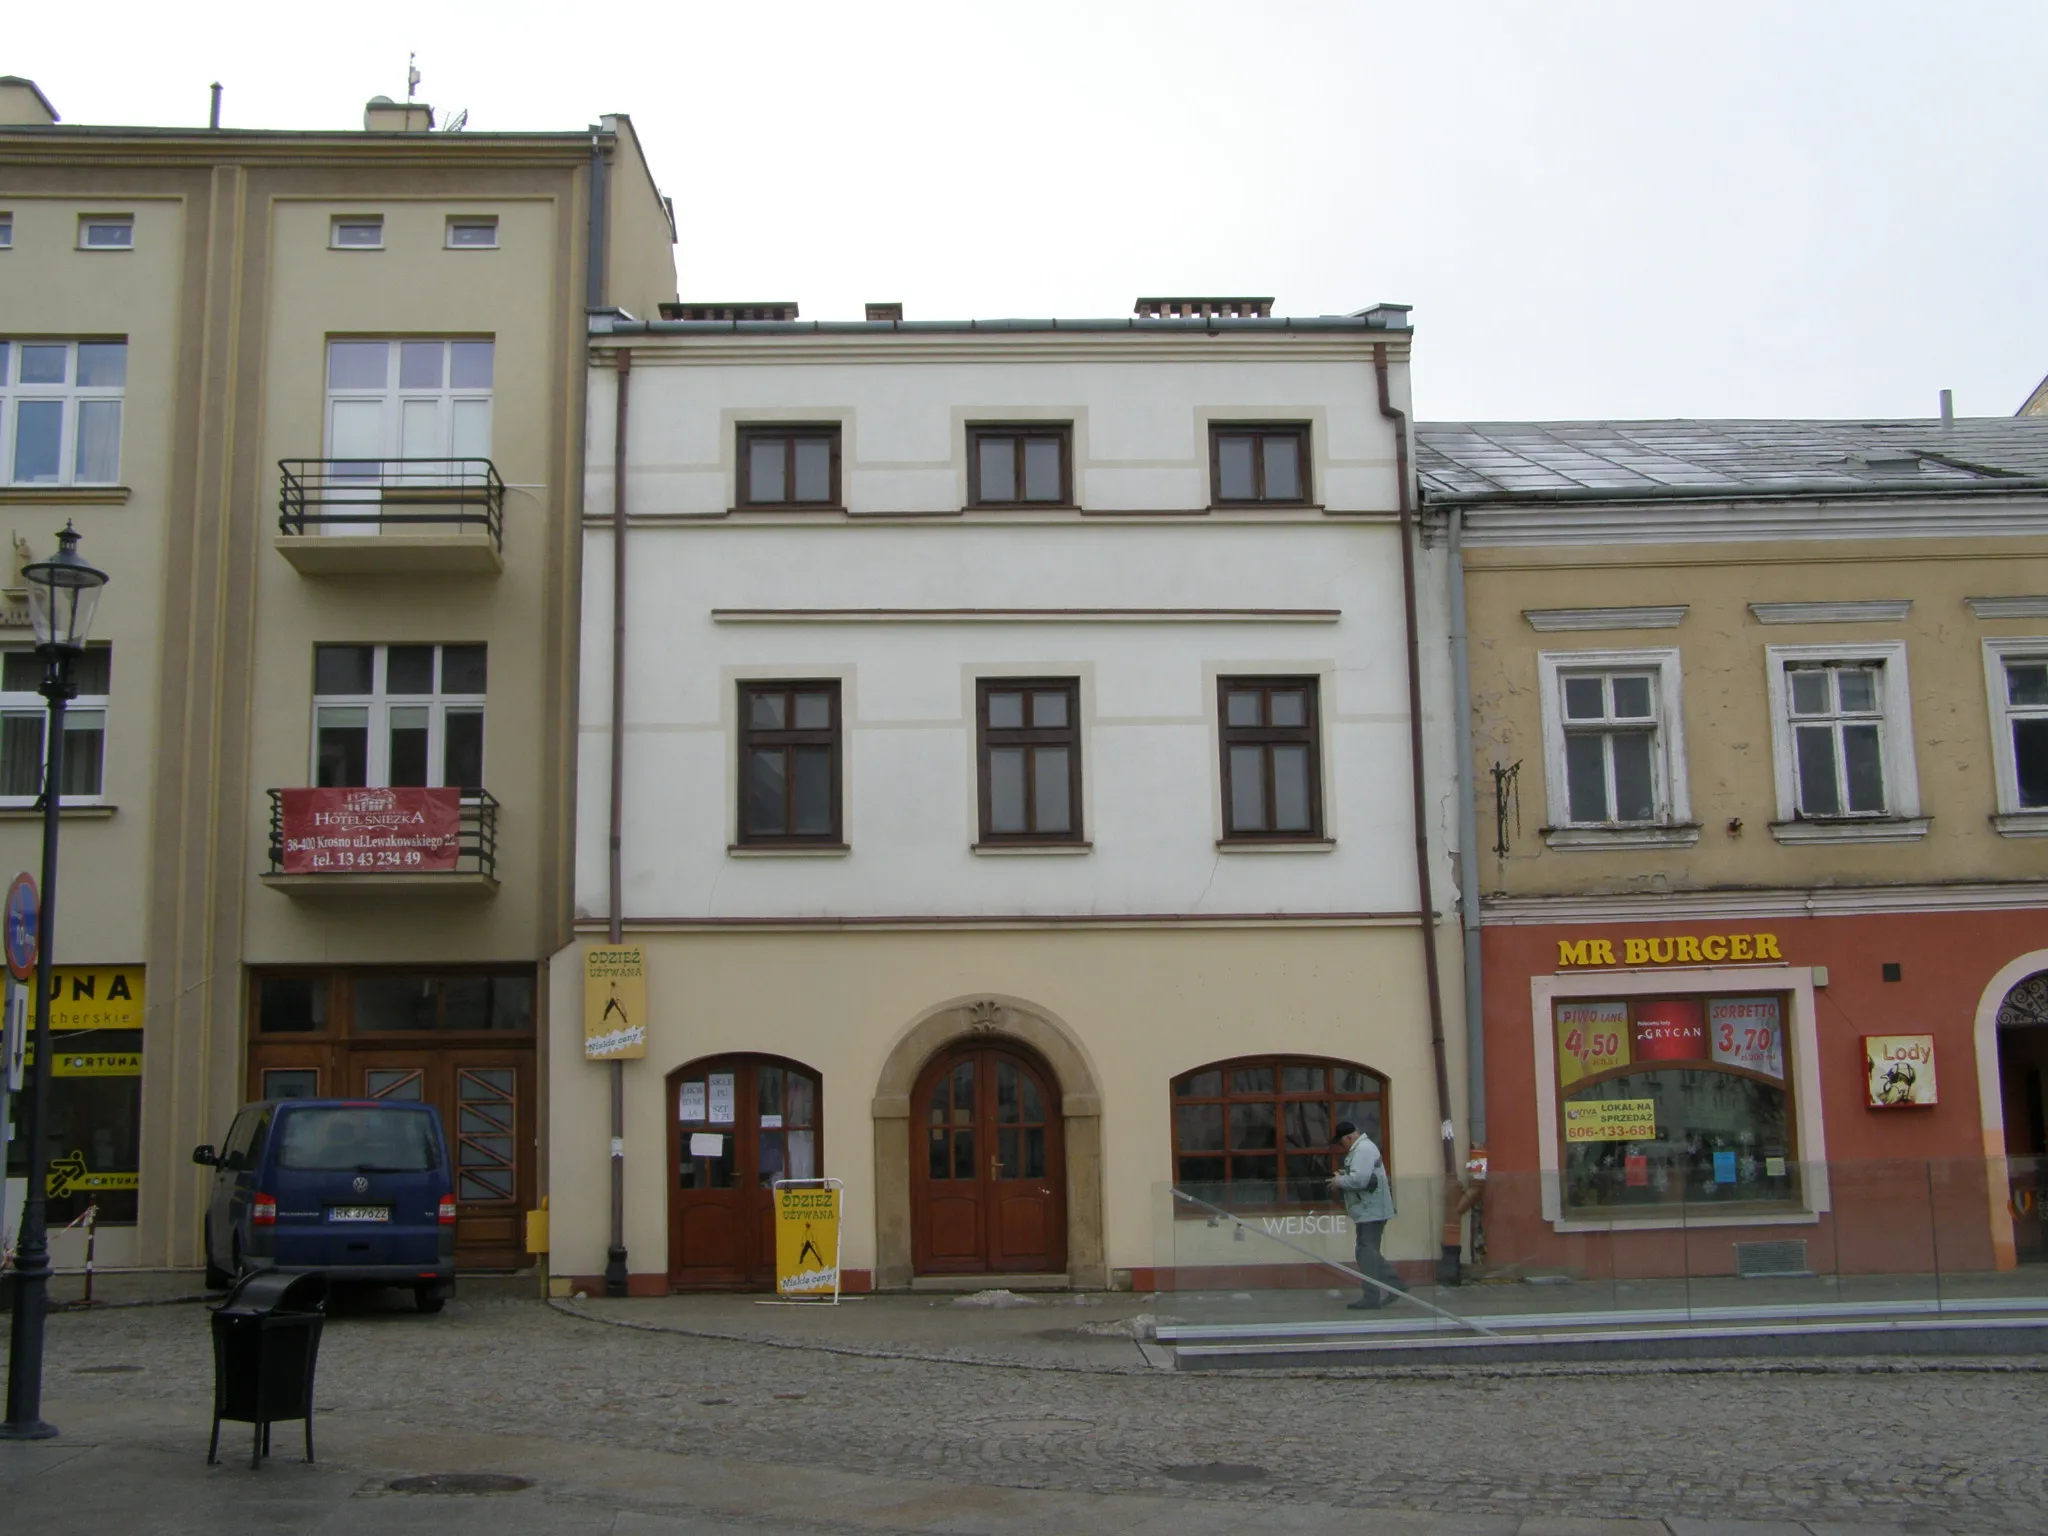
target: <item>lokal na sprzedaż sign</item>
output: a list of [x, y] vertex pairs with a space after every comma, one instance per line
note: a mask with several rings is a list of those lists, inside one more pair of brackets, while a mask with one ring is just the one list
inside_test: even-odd
[[287, 789], [280, 791], [282, 870], [285, 874], [402, 873], [454, 871], [460, 851], [460, 790], [456, 788], [356, 788]]

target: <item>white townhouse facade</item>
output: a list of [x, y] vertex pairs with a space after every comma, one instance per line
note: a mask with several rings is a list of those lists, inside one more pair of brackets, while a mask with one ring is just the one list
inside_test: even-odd
[[[1144, 301], [1132, 320], [808, 323], [790, 306], [663, 306], [667, 320], [594, 316], [590, 357], [574, 945], [550, 972], [557, 1019], [585, 1008], [577, 951], [623, 943], [646, 954], [645, 1057], [614, 1064], [587, 1058], [576, 1030], [556, 1029], [548, 1051], [552, 1270], [558, 1288], [594, 1283], [610, 1258], [610, 1155], [624, 1154], [618, 1216], [630, 1292], [772, 1284], [774, 1178], [832, 1176], [845, 1184], [842, 1267], [849, 1287], [995, 1283], [1169, 1286], [1245, 1257], [1191, 1236], [1170, 1187], [1245, 1211], [1321, 1210], [1331, 1124], [1349, 1118], [1375, 1131], [1403, 1181], [1441, 1174], [1445, 1124], [1463, 1125], [1462, 1006], [1450, 916], [1455, 798], [1441, 551], [1413, 531], [1407, 423], [1411, 332], [1403, 306], [1305, 320], [1270, 317], [1265, 301]], [[1436, 1212], [1415, 1199], [1388, 1238], [1395, 1259], [1438, 1259]], [[1428, 864], [1417, 859], [1417, 804], [1427, 806]], [[1437, 944], [1438, 988], [1428, 985], [1424, 934]]]

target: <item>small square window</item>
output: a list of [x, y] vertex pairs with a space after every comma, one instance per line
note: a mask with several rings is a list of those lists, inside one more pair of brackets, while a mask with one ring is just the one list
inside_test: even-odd
[[1299, 423], [1270, 426], [1211, 426], [1212, 498], [1219, 505], [1244, 504], [1306, 505], [1310, 500], [1308, 465], [1308, 427]]
[[331, 222], [330, 249], [383, 249], [383, 220], [381, 216], [354, 215], [336, 215]]
[[738, 430], [738, 501], [745, 507], [835, 507], [840, 505], [840, 429], [835, 425], [803, 426], [779, 424], [775, 426], [741, 426]]
[[0, 250], [9, 249], [12, 245], [12, 217], [11, 212], [0, 211]]
[[1037, 426], [996, 427], [972, 426], [968, 430], [970, 504], [977, 506], [1072, 505], [1071, 429], [1066, 423], [1048, 423]]
[[498, 221], [496, 216], [453, 216], [448, 219], [446, 244], [448, 249], [495, 249], [498, 245]]
[[79, 248], [91, 250], [124, 250], [133, 248], [133, 222], [132, 215], [81, 215], [79, 229]]

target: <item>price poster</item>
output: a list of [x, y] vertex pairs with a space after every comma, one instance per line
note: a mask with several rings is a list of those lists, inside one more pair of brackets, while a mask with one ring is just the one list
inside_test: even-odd
[[1558, 1071], [1561, 1085], [1570, 1086], [1583, 1078], [1630, 1063], [1630, 1030], [1627, 1003], [1622, 1000], [1558, 1003], [1555, 1008]]
[[1708, 999], [1708, 1036], [1714, 1062], [1745, 1068], [1782, 1080], [1784, 1076], [1781, 1004], [1776, 996], [1753, 997], [1718, 997]]
[[713, 1073], [708, 1075], [708, 1119], [710, 1124], [732, 1124], [735, 1120], [736, 1099], [735, 1088], [735, 1073]]

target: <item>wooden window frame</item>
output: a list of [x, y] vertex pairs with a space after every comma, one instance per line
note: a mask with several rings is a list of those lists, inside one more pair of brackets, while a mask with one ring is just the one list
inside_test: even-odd
[[[531, 967], [484, 964], [424, 964], [420, 965], [313, 967], [270, 966], [252, 969], [247, 982], [247, 1041], [286, 1045], [300, 1042], [322, 1044], [346, 1041], [373, 1042], [381, 1047], [398, 1048], [415, 1041], [423, 1049], [446, 1044], [478, 1045], [531, 1043], [537, 1036], [539, 1012], [543, 1005], [541, 982]], [[463, 1030], [440, 1028], [371, 1031], [355, 1029], [355, 982], [389, 977], [428, 975], [441, 982], [479, 977], [495, 980], [527, 979], [534, 987], [533, 1015], [526, 1029]], [[305, 1031], [264, 1031], [261, 1027], [262, 986], [266, 980], [306, 980], [325, 989], [327, 1001], [326, 1028]], [[436, 1009], [445, 1009], [445, 998], [439, 998]]]
[[[967, 426], [968, 502], [970, 507], [1012, 509], [1074, 509], [1072, 434], [1072, 422], [1014, 422], [1010, 423], [972, 423]], [[1021, 492], [1025, 482], [1024, 441], [1029, 438], [1053, 438], [1058, 442], [1060, 457], [1060, 491], [1057, 500], [993, 500], [984, 496], [981, 483], [981, 445], [985, 440], [1012, 439], [1015, 457], [1015, 484]]]
[[[1217, 697], [1222, 840], [1229, 843], [1302, 843], [1326, 841], [1320, 731], [1320, 678], [1312, 675], [1295, 676], [1220, 676], [1217, 681]], [[1271, 746], [1305, 744], [1309, 768], [1310, 827], [1306, 830], [1237, 830], [1232, 823], [1231, 749], [1235, 746], [1261, 746], [1263, 789], [1269, 816], [1275, 804]], [[1307, 693], [1306, 725], [1298, 727], [1277, 727], [1265, 722], [1257, 726], [1232, 726], [1229, 722], [1229, 697], [1232, 692], [1257, 691], [1262, 698], [1261, 715], [1270, 722], [1272, 692], [1300, 689]]]
[[[742, 510], [838, 511], [844, 508], [842, 489], [842, 431], [838, 423], [741, 423], [737, 429], [736, 506]], [[795, 443], [800, 440], [826, 440], [829, 445], [830, 459], [828, 497], [821, 501], [784, 499], [779, 501], [757, 500], [753, 497], [751, 474], [752, 443], [764, 439], [784, 439], [784, 485], [791, 492], [795, 487]]]
[[[1174, 1076], [1169, 1083], [1169, 1133], [1173, 1177], [1176, 1187], [1187, 1188], [1181, 1167], [1184, 1157], [1215, 1157], [1224, 1160], [1224, 1207], [1234, 1211], [1288, 1211], [1329, 1208], [1325, 1196], [1305, 1204], [1283, 1200], [1272, 1204], [1240, 1205], [1229, 1203], [1231, 1148], [1229, 1144], [1230, 1107], [1234, 1104], [1265, 1103], [1275, 1104], [1274, 1186], [1284, 1193], [1289, 1180], [1286, 1167], [1290, 1153], [1285, 1141], [1285, 1106], [1292, 1103], [1328, 1103], [1331, 1126], [1338, 1121], [1337, 1103], [1377, 1101], [1380, 1112], [1379, 1134], [1374, 1139], [1392, 1179], [1390, 1085], [1387, 1077], [1362, 1063], [1319, 1056], [1282, 1053], [1239, 1057], [1203, 1063]], [[1178, 1109], [1206, 1105], [1223, 1108], [1224, 1148], [1183, 1150], [1179, 1142]], [[1273, 1070], [1275, 1087], [1271, 1093], [1237, 1093], [1231, 1089], [1232, 1072], [1262, 1068]], [[1326, 1088], [1319, 1090], [1285, 1091], [1283, 1068], [1316, 1067], [1326, 1071]], [[1222, 1092], [1217, 1095], [1182, 1095], [1180, 1085], [1210, 1071], [1221, 1073]], [[1360, 1072], [1378, 1085], [1374, 1090], [1343, 1094], [1334, 1085], [1338, 1071]], [[1318, 1156], [1324, 1167], [1294, 1178], [1326, 1178], [1335, 1172], [1330, 1147], [1317, 1154], [1303, 1147], [1292, 1154], [1301, 1157]], [[1208, 1213], [1199, 1207], [1175, 1201], [1177, 1218], [1205, 1219]], [[1252, 1155], [1268, 1155], [1263, 1148]]]
[[[843, 793], [844, 718], [841, 680], [834, 678], [812, 679], [744, 679], [737, 685], [737, 797], [734, 830], [736, 847], [844, 848]], [[826, 746], [829, 750], [830, 778], [830, 827], [826, 833], [752, 833], [747, 828], [748, 764], [751, 750], [780, 747], [786, 750], [809, 746]], [[780, 692], [788, 702], [786, 719], [794, 718], [793, 696], [800, 692], [825, 692], [831, 700], [831, 723], [826, 729], [758, 728], [751, 724], [751, 703], [755, 695]], [[795, 776], [785, 771], [785, 826], [794, 823]]]
[[[1078, 846], [1086, 842], [1082, 800], [1082, 751], [1079, 678], [1069, 677], [1026, 678], [992, 677], [976, 679], [978, 838], [981, 846]], [[996, 832], [992, 826], [991, 749], [998, 747], [1064, 747], [1068, 752], [1069, 829], [1064, 832]], [[989, 721], [989, 697], [992, 692], [1062, 692], [1067, 699], [1066, 727], [993, 727]], [[1035, 819], [1037, 795], [1035, 765], [1027, 766], [1026, 791], [1027, 820]]]
[[[1309, 506], [1314, 504], [1310, 442], [1311, 424], [1304, 422], [1270, 423], [1234, 423], [1212, 422], [1209, 428], [1209, 439], [1212, 505], [1227, 507], [1267, 506]], [[1254, 455], [1254, 479], [1257, 493], [1250, 498], [1231, 498], [1223, 496], [1219, 445], [1224, 437], [1252, 437], [1260, 445]], [[1268, 438], [1290, 437], [1296, 446], [1299, 495], [1285, 498], [1266, 496], [1264, 443]]]

